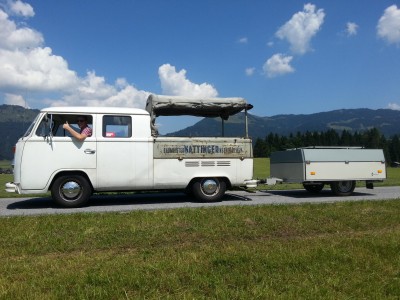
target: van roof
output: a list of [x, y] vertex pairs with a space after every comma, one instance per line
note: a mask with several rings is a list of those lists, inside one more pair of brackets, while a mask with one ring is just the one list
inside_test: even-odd
[[65, 113], [88, 114], [94, 113], [105, 114], [126, 114], [145, 115], [149, 115], [149, 113], [142, 109], [135, 108], [117, 107], [91, 107], [87, 106], [75, 107], [66, 106], [64, 107], [52, 107], [44, 108], [40, 111], [51, 113]]

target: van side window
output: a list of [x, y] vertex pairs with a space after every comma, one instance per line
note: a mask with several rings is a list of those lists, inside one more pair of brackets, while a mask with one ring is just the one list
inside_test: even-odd
[[112, 138], [117, 137], [128, 138], [132, 136], [132, 121], [130, 116], [118, 116], [107, 115], [103, 116], [103, 131], [102, 133], [103, 137]]
[[[36, 131], [36, 135], [41, 136], [46, 136], [50, 135], [50, 129], [53, 137], [59, 137], [72, 136], [69, 132], [63, 129], [63, 124], [67, 121], [73, 129], [79, 132], [79, 127], [77, 123], [78, 115], [74, 114], [49, 114], [43, 118], [41, 122]], [[87, 114], [88, 126], [92, 128], [92, 116], [88, 115]]]

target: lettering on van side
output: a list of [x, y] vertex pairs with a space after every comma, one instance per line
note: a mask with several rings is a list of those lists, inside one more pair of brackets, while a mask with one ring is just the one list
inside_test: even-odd
[[215, 144], [201, 145], [188, 144], [178, 145], [167, 144], [157, 144], [155, 151], [155, 157], [174, 157], [181, 156], [185, 157], [224, 156], [231, 156], [235, 157], [244, 156], [250, 153], [250, 151], [246, 149], [245, 145], [219, 145]]

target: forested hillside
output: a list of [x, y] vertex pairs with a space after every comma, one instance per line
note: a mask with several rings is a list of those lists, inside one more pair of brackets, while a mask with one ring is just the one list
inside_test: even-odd
[[38, 113], [40, 111], [36, 110], [26, 109], [20, 106], [10, 105], [0, 105], [0, 160], [8, 159], [7, 160], [12, 159], [13, 155], [12, 148], [16, 143], [19, 137], [23, 135], [29, 125]]
[[378, 129], [374, 128], [360, 133], [351, 133], [345, 130], [340, 133], [334, 130], [330, 130], [323, 132], [313, 131], [315, 132], [297, 133], [296, 135], [282, 136], [270, 133], [264, 138], [257, 138], [254, 147], [254, 157], [269, 157], [272, 152], [295, 148], [318, 146], [339, 146], [362, 147], [372, 149], [383, 149], [385, 154], [386, 162], [400, 162], [400, 135], [395, 135], [389, 138], [380, 133]]

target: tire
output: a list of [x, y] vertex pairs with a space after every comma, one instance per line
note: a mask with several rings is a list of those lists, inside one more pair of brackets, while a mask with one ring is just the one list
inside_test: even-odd
[[226, 189], [226, 181], [216, 178], [200, 178], [193, 183], [192, 188], [192, 192], [196, 199], [202, 202], [212, 202], [221, 200], [221, 199], [225, 193]]
[[313, 184], [303, 184], [304, 189], [310, 193], [315, 194], [317, 194], [321, 192], [324, 187], [324, 184], [322, 183], [317, 183]]
[[189, 197], [193, 197], [193, 190], [191, 186], [188, 186], [188, 187], [183, 190], [185, 191], [183, 191], [185, 195]]
[[336, 182], [331, 182], [330, 186], [333, 193], [338, 196], [348, 196], [352, 194], [354, 190], [356, 185], [356, 181], [334, 181]]
[[92, 193], [92, 189], [90, 184], [84, 176], [75, 174], [69, 175], [64, 175], [57, 178], [54, 182], [51, 189], [51, 194], [54, 201], [61, 206], [70, 208], [83, 206], [87, 203]]

